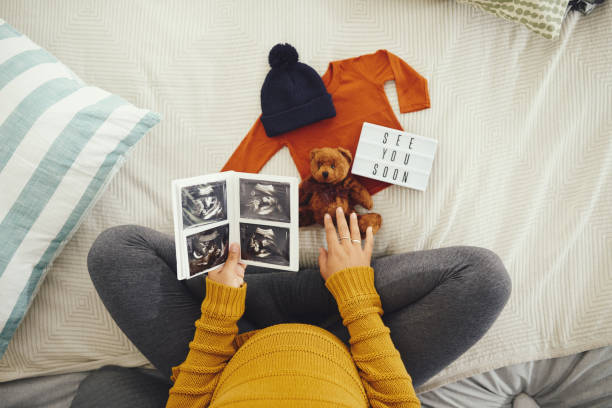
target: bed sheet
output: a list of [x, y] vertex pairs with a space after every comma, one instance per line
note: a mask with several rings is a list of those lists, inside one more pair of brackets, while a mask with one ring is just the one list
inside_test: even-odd
[[605, 408], [612, 406], [612, 347], [605, 347], [558, 358], [527, 362], [513, 365], [473, 376], [419, 395], [423, 408], [455, 407], [502, 408], [574, 407]]

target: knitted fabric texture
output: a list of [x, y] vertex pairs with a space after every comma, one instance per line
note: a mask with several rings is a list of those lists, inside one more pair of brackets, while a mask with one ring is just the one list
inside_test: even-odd
[[[384, 82], [395, 80], [400, 112], [404, 113], [416, 111], [430, 107], [427, 81], [405, 62], [394, 54], [385, 50], [380, 50], [375, 53], [330, 63], [326, 72], [322, 77], [322, 81], [332, 97], [336, 112], [335, 117], [307, 125], [273, 138], [267, 137], [262, 121], [258, 119], [224, 166], [222, 171], [232, 170], [244, 172], [257, 173], [274, 154], [284, 146], [288, 148], [302, 179], [310, 178], [310, 152], [313, 148], [328, 147], [342, 147], [348, 149], [354, 158], [363, 121], [401, 130], [402, 128], [393, 111], [384, 91]], [[359, 176], [354, 177], [373, 194], [385, 188], [391, 184]]]
[[267, 135], [272, 137], [315, 122], [332, 117], [336, 115], [331, 96], [327, 91], [318, 73], [308, 65], [298, 62], [298, 53], [290, 44], [278, 44], [270, 50], [269, 59], [271, 69], [267, 75], [261, 90], [261, 103], [262, 111], [261, 122]]
[[202, 316], [196, 323], [196, 332], [185, 362], [172, 370], [174, 385], [170, 391], [167, 407], [315, 407], [319, 406], [340, 407], [419, 407], [420, 403], [414, 391], [411, 380], [381, 318], [382, 312], [380, 300], [374, 286], [374, 275], [371, 267], [346, 268], [328, 279], [326, 285], [337, 301], [342, 318], [350, 333], [350, 350], [334, 335], [319, 327], [303, 324], [281, 324], [237, 336], [238, 329], [236, 323], [243, 314], [247, 287], [233, 288], [206, 279], [206, 297], [202, 305]]

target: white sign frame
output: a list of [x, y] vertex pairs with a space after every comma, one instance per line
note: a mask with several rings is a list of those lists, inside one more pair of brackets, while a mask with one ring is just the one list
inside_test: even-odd
[[422, 191], [426, 190], [438, 143], [436, 140], [411, 133], [370, 123], [364, 121], [352, 168], [352, 174], [374, 179]]

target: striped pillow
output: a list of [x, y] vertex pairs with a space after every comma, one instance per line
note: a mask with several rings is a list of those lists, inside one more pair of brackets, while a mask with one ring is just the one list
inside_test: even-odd
[[133, 145], [151, 128], [160, 121], [156, 113], [137, 108], [121, 98], [98, 88], [85, 85], [76, 75], [49, 53], [0, 19], [0, 243], [0, 357], [4, 353], [9, 342], [31, 303], [35, 293], [52, 262], [75, 231], [87, 212], [97, 200]]

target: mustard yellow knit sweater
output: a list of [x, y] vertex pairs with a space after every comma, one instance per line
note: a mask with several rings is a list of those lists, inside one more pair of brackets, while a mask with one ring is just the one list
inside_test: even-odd
[[202, 317], [195, 322], [196, 330], [186, 361], [173, 369], [173, 384], [166, 407], [421, 407], [409, 376], [381, 318], [383, 312], [379, 297], [374, 286], [374, 270], [369, 267], [346, 268], [328, 278], [326, 285], [336, 300], [344, 323], [350, 334], [350, 350], [334, 335], [319, 327], [303, 324], [281, 324], [238, 335], [237, 322], [244, 312], [246, 284], [239, 288], [234, 288], [206, 279], [206, 296], [202, 304]]

